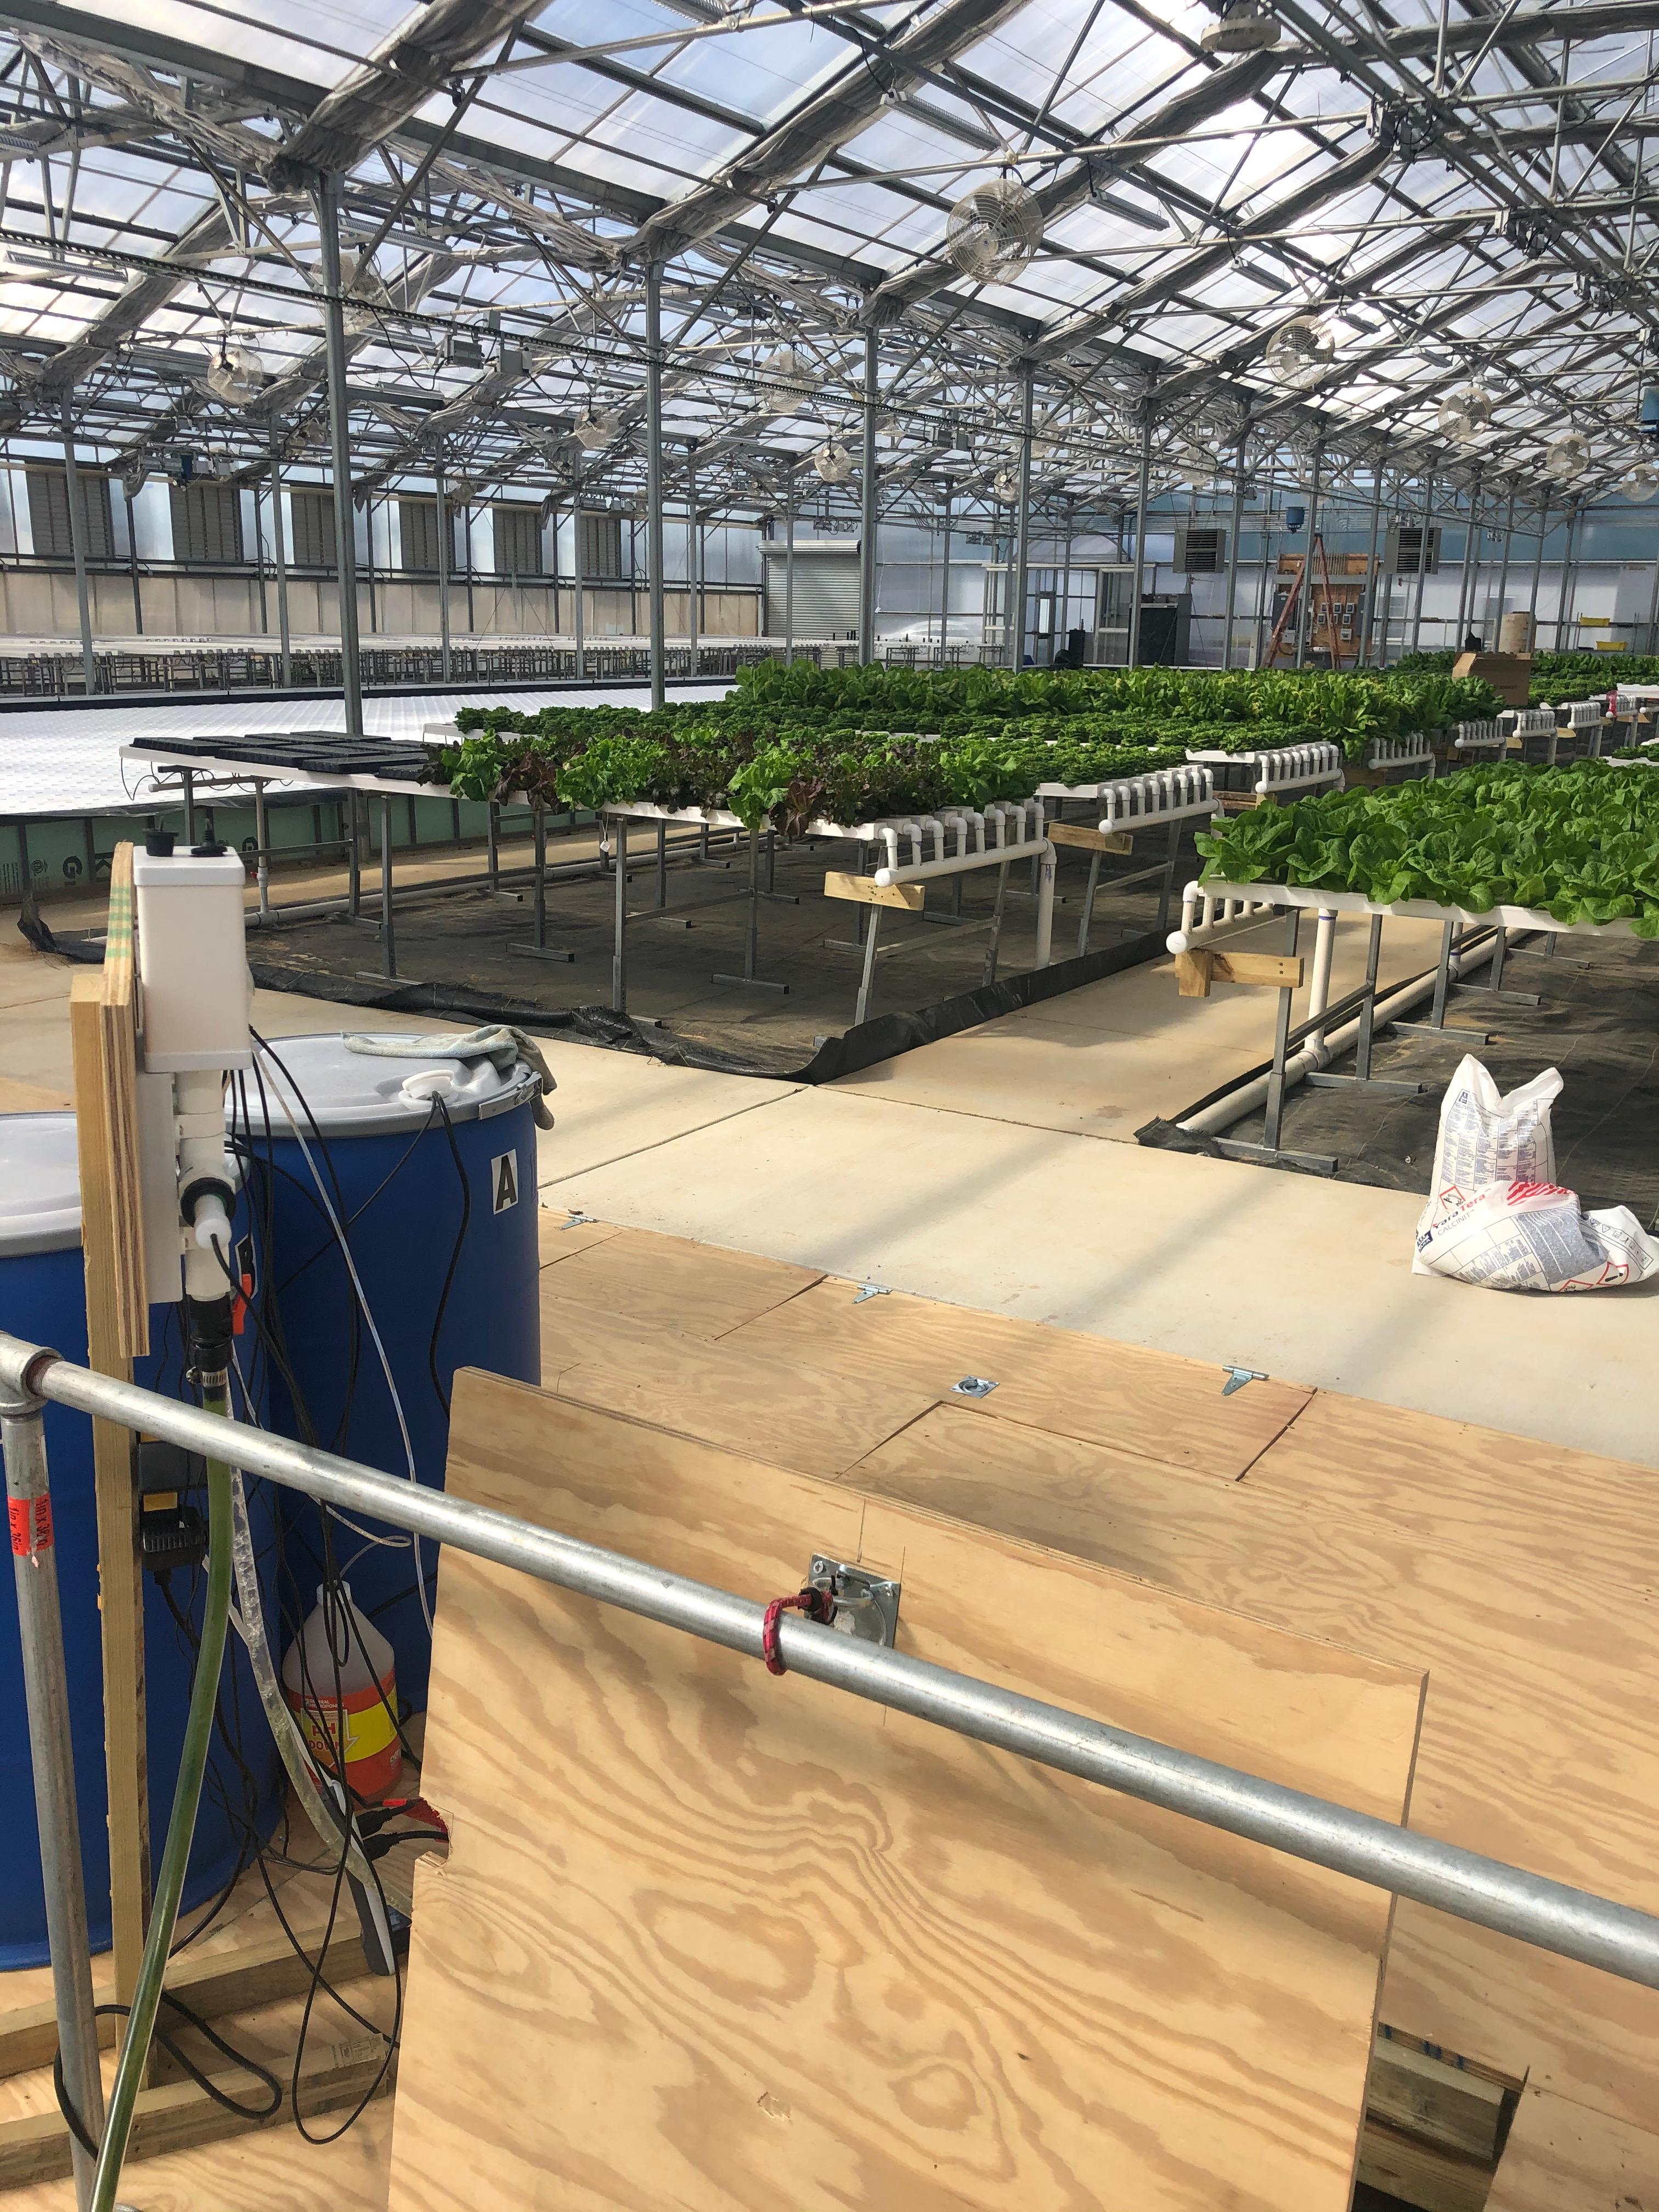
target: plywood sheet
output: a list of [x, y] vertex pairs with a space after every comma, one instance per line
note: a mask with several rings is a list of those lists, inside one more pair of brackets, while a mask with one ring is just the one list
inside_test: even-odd
[[[1138, 2212], [1344, 2212], [1349, 2197], [1389, 1901], [1377, 1893], [1006, 1757], [450, 1552], [441, 1570], [424, 1787], [451, 1821], [451, 1856], [419, 1879], [390, 2201], [394, 2210], [716, 2208], [1072, 2208], [1109, 2193]], [[759, 1599], [795, 1587], [814, 1548], [902, 1574], [901, 1647], [1399, 1818], [1407, 1793], [1422, 1686], [1418, 1673], [1302, 1640], [1109, 1573], [493, 1379], [457, 1378], [449, 1490]]]
[[[1257, 1476], [1225, 1487], [1179, 1477], [1124, 1453], [996, 1424], [953, 1406], [933, 1412], [862, 1462], [848, 1477], [866, 1490], [972, 1517], [1030, 1540], [1057, 1544], [1204, 1602], [1238, 1607], [1295, 1632], [1429, 1666], [1429, 1684], [1411, 1819], [1419, 1829], [1650, 1911], [1659, 1911], [1659, 1879], [1650, 1847], [1659, 1802], [1659, 1744], [1633, 1687], [1659, 1675], [1659, 1612], [1638, 1596], [1611, 1604], [1605, 1587], [1573, 1573], [1567, 1519], [1558, 1516], [1555, 1563], [1533, 1565], [1495, 1544], [1491, 1557], [1435, 1544], [1348, 1509], [1290, 1505]], [[1402, 1903], [1390, 1952], [1382, 2014], [1393, 2026], [1503, 2069], [1606, 2105], [1640, 2124], [1659, 2076], [1659, 1995]]]
[[545, 1276], [542, 1302], [543, 1377], [562, 1397], [616, 1411], [768, 1460], [797, 1472], [834, 1478], [929, 1408], [934, 1401], [923, 1394], [878, 1381], [862, 1389], [812, 1366], [759, 1362], [741, 1347], [646, 1326], [630, 1317], [599, 1311], [555, 1296], [564, 1278], [556, 1268]]
[[854, 1285], [828, 1279], [738, 1330], [738, 1340], [759, 1355], [799, 1359], [851, 1374], [890, 1380], [943, 1397], [967, 1373], [994, 1380], [999, 1388], [974, 1407], [994, 1419], [1085, 1438], [1231, 1481], [1241, 1475], [1310, 1399], [1310, 1390], [1278, 1381], [1256, 1382], [1224, 1398], [1220, 1368], [1053, 1327], [896, 1294], [854, 1304]]
[[539, 1258], [543, 1268], [569, 1260], [590, 1246], [618, 1234], [617, 1224], [596, 1220], [586, 1220], [563, 1209], [543, 1207], [538, 1216]]
[[1652, 2212], [1659, 2204], [1659, 2136], [1530, 2087], [1523, 2092], [1487, 2203], [1487, 2212]]
[[1570, 1523], [1569, 1561], [1573, 1574], [1650, 1597], [1659, 1591], [1659, 1474], [1651, 1468], [1333, 1393], [1320, 1392], [1249, 1474], [1251, 1486], [1291, 1504], [1383, 1520], [1427, 1540], [1528, 1569], [1556, 1567], [1562, 1560], [1564, 1527]]
[[558, 1296], [699, 1337], [716, 1338], [798, 1295], [822, 1279], [816, 1270], [690, 1240], [623, 1229], [588, 1243], [559, 1264]]

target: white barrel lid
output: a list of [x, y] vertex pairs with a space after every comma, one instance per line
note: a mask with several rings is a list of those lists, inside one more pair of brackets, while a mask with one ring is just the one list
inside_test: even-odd
[[0, 1258], [78, 1248], [81, 1236], [81, 1201], [75, 1115], [70, 1110], [0, 1115]]
[[[409, 1055], [392, 1057], [351, 1051], [343, 1031], [270, 1040], [270, 1049], [256, 1056], [274, 1133], [310, 1136], [313, 1121], [322, 1136], [413, 1133], [434, 1115], [432, 1101], [435, 1089], [453, 1121], [489, 1119], [530, 1099], [539, 1088], [540, 1078], [521, 1062], [503, 1076], [488, 1059], [468, 1062], [437, 1058], [419, 1050], [419, 1039], [387, 1032], [384, 1042], [406, 1042]], [[247, 1109], [258, 1136], [264, 1110], [252, 1074], [246, 1076]], [[304, 1106], [293, 1096], [296, 1086]]]

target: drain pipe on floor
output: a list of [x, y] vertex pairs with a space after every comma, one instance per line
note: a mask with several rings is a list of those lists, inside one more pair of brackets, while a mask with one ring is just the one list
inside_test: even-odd
[[[1271, 1078], [1269, 1071], [1251, 1078], [1220, 1097], [1208, 1102], [1176, 1123], [1183, 1133], [1200, 1136], [1216, 1136], [1266, 1103]], [[1356, 1042], [1363, 1018], [1363, 1010], [1327, 1034], [1315, 1030], [1305, 1044], [1285, 1064], [1285, 1090], [1328, 1066], [1333, 1060]], [[1320, 912], [1310, 984], [1310, 1018], [1318, 1015], [1328, 1003], [1335, 921], [1334, 914]], [[1376, 1002], [1374, 1027], [1403, 1017], [1434, 993], [1438, 970], [1437, 967], [1395, 987]], [[1495, 935], [1492, 942], [1466, 955], [1453, 954], [1449, 972], [1455, 981], [1491, 965], [1498, 950]]]

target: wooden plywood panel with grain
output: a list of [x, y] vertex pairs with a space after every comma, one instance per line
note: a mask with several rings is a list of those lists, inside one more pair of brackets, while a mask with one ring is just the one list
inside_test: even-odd
[[1297, 1384], [1256, 1381], [1224, 1398], [1220, 1368], [1034, 1322], [895, 1294], [854, 1303], [855, 1285], [826, 1279], [735, 1332], [757, 1353], [891, 1381], [942, 1397], [969, 1373], [996, 1381], [995, 1392], [972, 1403], [975, 1412], [1004, 1421], [1081, 1437], [1231, 1481], [1240, 1476], [1308, 1402], [1312, 1392]]
[[[1651, 1911], [1659, 1911], [1659, 1876], [1650, 1848], [1659, 1805], [1659, 1746], [1633, 1687], [1659, 1674], [1659, 1614], [1638, 1597], [1612, 1605], [1603, 1585], [1575, 1577], [1559, 1529], [1554, 1566], [1524, 1565], [1519, 1546], [1486, 1557], [1437, 1545], [1357, 1512], [1289, 1504], [1258, 1480], [1218, 1486], [1072, 1438], [1011, 1429], [954, 1406], [937, 1408], [860, 1462], [847, 1478], [868, 1492], [966, 1516], [1030, 1541], [1058, 1545], [1207, 1604], [1234, 1606], [1299, 1633], [1429, 1667], [1429, 1687], [1412, 1804], [1413, 1827]], [[1659, 2075], [1659, 1995], [1407, 1903], [1396, 1915], [1382, 2006], [1389, 2024], [1504, 2070], [1609, 2106], [1640, 2125]]]
[[569, 1260], [594, 1243], [601, 1243], [619, 1233], [617, 1224], [574, 1216], [563, 1208], [541, 1208], [538, 1213], [538, 1255], [543, 1268]]
[[1486, 2205], [1486, 2212], [1652, 2212], [1659, 2204], [1659, 2136], [1535, 2087], [1524, 2089]]
[[819, 1271], [690, 1240], [624, 1229], [592, 1240], [557, 1265], [557, 1296], [701, 1338], [715, 1338], [758, 1317], [821, 1281]]
[[[733, 2206], [1058, 2209], [1109, 2195], [1140, 2212], [1342, 2212], [1349, 2199], [1389, 1900], [1376, 1893], [928, 1728], [458, 1554], [444, 1557], [423, 1785], [451, 1821], [451, 1856], [419, 1876], [390, 2203], [393, 2212], [544, 2207], [726, 2212]], [[1110, 1573], [493, 1379], [458, 1377], [448, 1486], [456, 1493], [760, 1599], [794, 1588], [815, 1548], [902, 1575], [901, 1647], [1398, 1818], [1407, 1795], [1422, 1688], [1419, 1673], [1304, 1641]]]
[[1319, 1392], [1249, 1473], [1251, 1486], [1290, 1504], [1380, 1519], [1429, 1540], [1528, 1569], [1560, 1564], [1564, 1527], [1571, 1527], [1570, 1564], [1573, 1574], [1650, 1597], [1659, 1590], [1659, 1474], [1651, 1468], [1332, 1393]]
[[757, 1455], [794, 1471], [833, 1478], [931, 1407], [931, 1398], [889, 1383], [852, 1389], [845, 1377], [799, 1364], [786, 1366], [758, 1359], [742, 1347], [647, 1327], [630, 1317], [600, 1312], [551, 1295], [560, 1285], [556, 1270], [544, 1287], [542, 1304], [544, 1377], [561, 1395]]

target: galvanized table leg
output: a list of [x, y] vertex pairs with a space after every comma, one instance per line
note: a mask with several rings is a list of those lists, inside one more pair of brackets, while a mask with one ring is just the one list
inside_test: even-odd
[[388, 980], [397, 976], [392, 886], [392, 796], [387, 794], [381, 797], [380, 921], [384, 974]]
[[665, 821], [659, 821], [656, 826], [656, 905], [659, 909], [665, 909], [667, 903], [666, 825]]
[[181, 778], [184, 813], [184, 841], [186, 847], [192, 847], [198, 842], [195, 799], [195, 781], [193, 771], [183, 770]]
[[488, 803], [487, 857], [489, 886], [492, 894], [498, 894], [500, 887], [500, 862], [499, 846], [500, 827], [500, 805], [494, 800]]
[[611, 817], [615, 842], [612, 856], [615, 885], [613, 966], [611, 1007], [619, 1013], [626, 1011], [626, 955], [625, 940], [627, 893], [627, 860], [628, 817], [620, 815]]
[[758, 911], [762, 896], [759, 874], [760, 830], [758, 825], [750, 831], [749, 842], [744, 963], [742, 975], [715, 972], [710, 979], [715, 983], [748, 987], [787, 994], [789, 988], [786, 983], [762, 978], [757, 974], [758, 948]]
[[1443, 1029], [1450, 980], [1450, 969], [1455, 938], [1455, 923], [1449, 921], [1444, 925], [1433, 997], [1430, 1026], [1437, 1029]]
[[256, 878], [258, 890], [258, 914], [262, 923], [270, 918], [269, 823], [264, 779], [254, 779], [256, 827]]
[[348, 844], [348, 883], [347, 909], [349, 916], [355, 921], [359, 918], [361, 909], [362, 863], [361, 823], [359, 809], [359, 794], [354, 787], [348, 790], [346, 799], [349, 831]]
[[865, 941], [863, 965], [860, 987], [855, 1005], [854, 1026], [862, 1024], [866, 1018], [875, 975], [880, 912], [880, 908], [872, 906], [868, 910], [868, 928]]
[[1357, 1041], [1355, 1073], [1362, 1083], [1369, 1078], [1372, 1055], [1376, 1006], [1376, 993], [1380, 967], [1380, 950], [1383, 917], [1379, 913], [1370, 917], [1365, 981], [1367, 995], [1361, 1008]]
[[544, 807], [538, 805], [532, 808], [534, 865], [533, 917], [532, 939], [529, 945], [517, 944], [507, 948], [514, 954], [573, 963], [575, 957], [574, 951], [549, 947], [546, 939], [546, 825]]
[[[103, 2135], [104, 2113], [71, 1743], [70, 1716], [43, 1424], [43, 1401], [31, 1398], [0, 1398], [0, 1447], [3, 1448], [31, 1758], [58, 2040], [67, 2100], [94, 2142]], [[82, 2212], [91, 2204], [94, 2162], [71, 2134], [70, 2153], [77, 2204]]]
[[1180, 817], [1170, 822], [1167, 855], [1160, 890], [1159, 903], [1156, 929], [1160, 937], [1167, 932], [1175, 884], [1182, 823]]
[[988, 987], [995, 981], [1000, 933], [1004, 915], [1010, 863], [1005, 860], [999, 868], [996, 894], [982, 973], [982, 986]]
[[1501, 990], [1503, 975], [1507, 950], [1507, 928], [1499, 923], [1495, 931], [1494, 951], [1490, 976], [1490, 988], [1495, 994]]
[[[1285, 1084], [1285, 1071], [1289, 1034], [1291, 1025], [1293, 988], [1289, 984], [1279, 988], [1273, 1068], [1269, 1079], [1266, 1108], [1265, 1148], [1271, 1152], [1279, 1152]], [[1291, 958], [1296, 955], [1299, 931], [1300, 908], [1290, 909], [1285, 951]]]
[[1087, 882], [1077, 940], [1077, 953], [1080, 957], [1088, 952], [1094, 904], [1097, 891], [1103, 855], [1097, 849], [1091, 855]]

